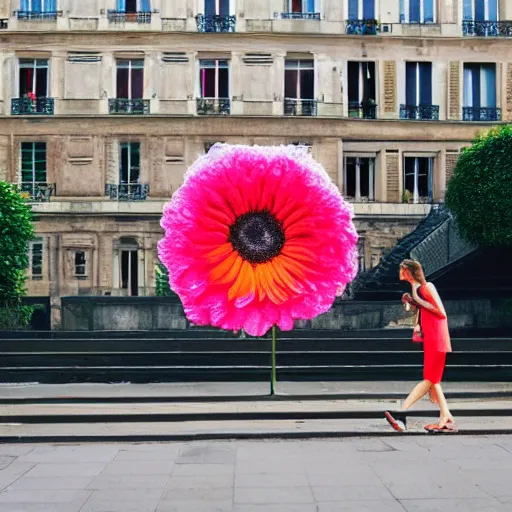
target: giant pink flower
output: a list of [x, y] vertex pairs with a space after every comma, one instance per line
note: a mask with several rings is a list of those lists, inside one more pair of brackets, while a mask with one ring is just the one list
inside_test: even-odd
[[216, 144], [207, 155], [199, 158], [186, 174], [184, 183], [165, 207], [161, 224], [166, 234], [159, 244], [159, 256], [169, 271], [170, 286], [181, 298], [187, 318], [196, 325], [210, 325], [229, 330], [243, 329], [251, 335], [262, 336], [275, 324], [283, 330], [291, 330], [296, 319], [310, 319], [330, 309], [336, 297], [355, 276], [357, 235], [352, 220], [352, 210], [322, 167], [302, 147], [249, 147]]

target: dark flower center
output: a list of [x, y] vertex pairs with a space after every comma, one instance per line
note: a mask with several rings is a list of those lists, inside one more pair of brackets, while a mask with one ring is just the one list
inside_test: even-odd
[[263, 210], [264, 211], [252, 212], [241, 215], [230, 228], [230, 233], [229, 240], [237, 252], [246, 260], [254, 264], [267, 262], [279, 254], [285, 242], [285, 238], [283, 229], [280, 223], [270, 212]]

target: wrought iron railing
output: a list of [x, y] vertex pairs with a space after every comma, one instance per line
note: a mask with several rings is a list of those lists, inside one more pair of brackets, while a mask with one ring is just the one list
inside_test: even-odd
[[402, 104], [400, 107], [400, 119], [421, 120], [439, 120], [439, 105], [429, 105], [425, 104], [415, 105], [409, 105]]
[[8, 29], [8, 19], [0, 19], [0, 30], [4, 29]]
[[485, 122], [494, 121], [501, 121], [501, 108], [477, 107], [463, 107], [462, 112], [463, 118], [462, 116], [463, 121], [481, 121]]
[[379, 25], [376, 19], [363, 19], [359, 20], [346, 20], [346, 34], [353, 35], [376, 35], [379, 29]]
[[462, 20], [463, 36], [490, 37], [512, 37], [512, 21], [488, 21]]
[[348, 116], [352, 118], [367, 119], [377, 119], [377, 105], [372, 103], [373, 104], [359, 103], [361, 102], [348, 101]]
[[11, 104], [11, 115], [54, 115], [54, 98], [41, 97], [33, 99], [26, 97], [22, 98], [13, 98]]
[[235, 32], [236, 26], [236, 16], [232, 15], [208, 15], [200, 14], [196, 16], [198, 31], [201, 32]]
[[285, 98], [284, 103], [284, 115], [293, 116], [316, 116], [318, 111], [318, 101], [310, 99], [301, 99]]
[[109, 114], [135, 115], [145, 115], [150, 113], [150, 100], [138, 99], [111, 98], [109, 101]]
[[141, 201], [146, 200], [149, 193], [149, 183], [130, 183], [128, 184], [106, 184], [106, 195], [111, 199], [122, 201]]
[[108, 10], [107, 16], [109, 23], [118, 24], [122, 24], [128, 22], [143, 24], [150, 24], [151, 22], [152, 12], [133, 12], [133, 13], [121, 11], [112, 10]]
[[24, 193], [29, 195], [31, 201], [40, 202], [46, 202], [50, 200], [51, 196], [54, 196], [56, 192], [56, 185], [43, 182], [21, 182], [19, 185], [20, 192]]
[[212, 98], [197, 98], [196, 102], [197, 104], [197, 115], [230, 115], [231, 102], [229, 98], [220, 98], [216, 99]]
[[63, 15], [62, 11], [48, 12], [24, 11], [19, 10], [15, 12], [18, 20], [29, 20], [50, 21], [55, 20]]
[[312, 12], [282, 12], [281, 14], [281, 18], [283, 19], [304, 20], [320, 20], [320, 13]]

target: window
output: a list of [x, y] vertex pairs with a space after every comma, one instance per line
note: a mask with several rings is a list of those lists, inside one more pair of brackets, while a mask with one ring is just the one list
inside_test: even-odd
[[431, 157], [404, 157], [404, 189], [403, 202], [421, 203], [430, 202], [432, 199], [432, 190], [433, 162], [435, 160]]
[[227, 60], [200, 60], [200, 98], [225, 99], [229, 98], [229, 66]]
[[496, 68], [495, 64], [472, 64], [464, 64], [464, 92], [463, 99], [464, 103], [463, 110], [463, 120], [499, 120], [499, 109], [496, 108]]
[[463, 20], [486, 21], [498, 21], [498, 0], [463, 0]]
[[348, 89], [349, 117], [366, 118], [376, 119], [376, 108], [377, 106], [375, 101], [376, 95], [375, 62], [348, 62]]
[[205, 0], [204, 5], [205, 11], [205, 15], [209, 16], [213, 16], [217, 15], [222, 16], [230, 16], [230, 0]]
[[360, 19], [371, 20], [375, 19], [375, 0], [348, 0], [348, 8], [349, 20], [358, 20]]
[[358, 202], [375, 201], [375, 158], [371, 157], [345, 157], [345, 164], [344, 187], [344, 195], [346, 199], [352, 200]]
[[435, 19], [435, 0], [400, 0], [400, 23], [434, 23]]
[[46, 143], [42, 142], [25, 142], [21, 144], [21, 190], [30, 193], [32, 198], [36, 197], [41, 187], [46, 185], [47, 179], [47, 164]]
[[142, 99], [144, 90], [144, 60], [117, 60], [117, 98], [126, 99]]
[[30, 242], [29, 247], [29, 266], [30, 276], [32, 280], [42, 280], [43, 276], [43, 238], [36, 238]]
[[314, 60], [286, 60], [285, 65], [285, 98], [313, 100], [314, 98]]
[[429, 62], [406, 62], [406, 104], [414, 106], [421, 105], [432, 105], [432, 64]]
[[119, 12], [128, 13], [147, 12], [151, 12], [151, 4], [150, 0], [117, 0], [117, 6], [116, 10]]
[[315, 0], [287, 0], [287, 12], [300, 14], [303, 13], [312, 13], [316, 12], [315, 9]]
[[48, 60], [38, 59], [20, 59], [19, 68], [19, 93], [21, 97], [43, 98], [48, 96], [49, 69]]
[[43, 13], [52, 13], [56, 12], [56, 6], [57, 0], [20, 0], [20, 10], [24, 12]]
[[85, 251], [74, 251], [74, 274], [76, 278], [81, 279], [85, 279], [87, 276], [87, 264], [86, 255]]
[[140, 173], [140, 143], [136, 142], [126, 142], [120, 144], [120, 185], [133, 185], [139, 183]]

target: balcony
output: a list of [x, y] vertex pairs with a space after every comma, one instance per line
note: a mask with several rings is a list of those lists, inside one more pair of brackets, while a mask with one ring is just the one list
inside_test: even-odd
[[122, 115], [146, 115], [150, 113], [150, 100], [138, 99], [110, 98], [109, 101], [109, 114]]
[[212, 98], [197, 98], [197, 115], [229, 115], [231, 108], [231, 102], [229, 98], [220, 98], [216, 99]]
[[147, 183], [139, 184], [141, 183], [132, 183], [128, 184], [106, 184], [106, 195], [111, 199], [121, 201], [142, 201], [146, 200], [149, 193], [149, 184]]
[[8, 29], [8, 19], [0, 19], [0, 30], [4, 29]]
[[500, 121], [501, 119], [501, 109], [493, 107], [494, 108], [484, 107], [463, 107], [463, 114], [462, 121], [468, 121], [485, 122]]
[[416, 105], [404, 105], [403, 103], [400, 107], [400, 119], [419, 120], [432, 120], [439, 121], [439, 105], [428, 105], [424, 104]]
[[316, 116], [318, 111], [318, 101], [310, 99], [299, 99], [285, 98], [284, 103], [284, 116]]
[[27, 11], [23, 11], [19, 10], [20, 11], [16, 11], [16, 16], [18, 20], [22, 20], [27, 21], [25, 20], [46, 21], [55, 21], [57, 18], [62, 16], [62, 11], [48, 12]]
[[346, 34], [351, 35], [376, 35], [379, 29], [379, 25], [376, 19], [364, 19], [360, 20], [346, 20]]
[[462, 20], [463, 36], [488, 37], [512, 37], [512, 21], [486, 21]]
[[352, 101], [348, 101], [348, 114], [349, 118], [366, 119], [377, 119], [377, 109], [378, 105], [374, 103], [361, 103]]
[[108, 10], [107, 16], [109, 23], [114, 24], [123, 24], [127, 22], [129, 23], [150, 24], [152, 12], [128, 12], [112, 10]]
[[54, 98], [41, 97], [33, 99], [26, 97], [22, 98], [12, 98], [11, 113], [13, 115], [54, 115]]
[[222, 15], [208, 15], [200, 14], [196, 16], [198, 31], [205, 33], [218, 33], [235, 32], [236, 24], [236, 16]]
[[281, 13], [281, 19], [300, 20], [315, 20], [319, 21], [320, 19], [320, 13], [302, 12], [285, 12]]
[[56, 185], [43, 182], [23, 182], [19, 184], [19, 188], [22, 194], [27, 195], [31, 201], [38, 202], [46, 202], [50, 201], [51, 196], [54, 196], [56, 191]]

